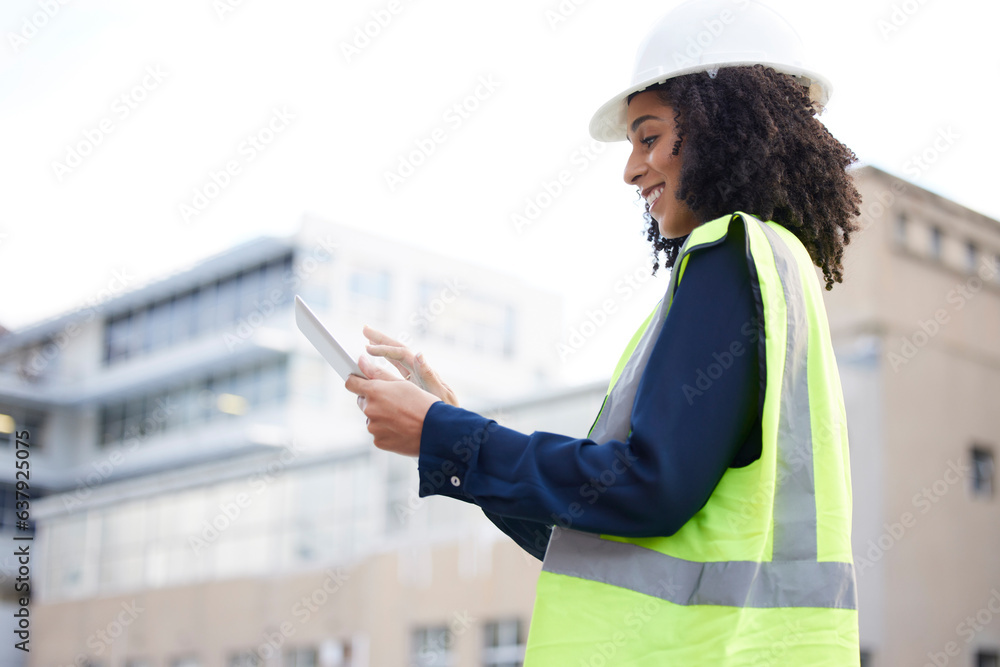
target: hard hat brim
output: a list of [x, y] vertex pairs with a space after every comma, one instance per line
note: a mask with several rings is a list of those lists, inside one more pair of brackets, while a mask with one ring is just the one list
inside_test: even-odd
[[685, 69], [673, 70], [668, 74], [655, 76], [631, 86], [612, 98], [600, 107], [591, 119], [589, 126], [590, 135], [600, 142], [626, 141], [627, 98], [634, 93], [640, 92], [653, 85], [683, 75], [726, 67], [761, 64], [791, 76], [809, 88], [811, 101], [817, 114], [822, 113], [832, 94], [832, 86], [829, 80], [814, 71], [792, 67], [786, 64], [775, 64], [756, 61], [738, 61], [723, 63], [699, 64]]

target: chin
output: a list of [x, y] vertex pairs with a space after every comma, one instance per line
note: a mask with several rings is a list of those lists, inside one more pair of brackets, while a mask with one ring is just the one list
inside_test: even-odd
[[679, 234], [673, 231], [665, 230], [663, 226], [659, 224], [658, 229], [661, 236], [666, 239], [672, 239], [681, 237], [684, 234]]
[[658, 230], [661, 236], [667, 239], [676, 238], [681, 236], [674, 231], [666, 228], [662, 215], [658, 216], [654, 215], [653, 217], [656, 221]]

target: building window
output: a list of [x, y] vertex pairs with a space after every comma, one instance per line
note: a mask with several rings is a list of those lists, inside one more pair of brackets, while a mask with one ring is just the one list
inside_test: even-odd
[[110, 364], [128, 358], [129, 354], [131, 318], [131, 313], [128, 313], [109, 319], [105, 328], [105, 362]]
[[976, 667], [1000, 667], [1000, 658], [997, 651], [987, 650], [979, 650], [976, 655]]
[[351, 274], [348, 284], [349, 296], [349, 301], [354, 312], [370, 317], [383, 318], [388, 316], [391, 294], [391, 277], [387, 271], [375, 270], [357, 270]]
[[170, 667], [200, 667], [200, 663], [198, 659], [194, 657], [184, 657], [175, 659], [170, 662]]
[[[282, 667], [317, 667], [318, 663], [317, 656], [317, 652], [315, 648], [293, 648], [285, 651], [283, 663]], [[344, 664], [342, 655], [339, 662], [335, 659], [333, 664], [339, 666]]]
[[257, 653], [253, 651], [245, 651], [234, 654], [231, 654], [227, 662], [227, 667], [263, 667], [263, 661]]
[[937, 260], [941, 259], [942, 253], [942, 248], [943, 236], [942, 231], [938, 226], [933, 226], [930, 230], [931, 237], [930, 242], [930, 257]]
[[393, 457], [386, 459], [385, 482], [385, 530], [388, 535], [393, 535], [404, 532], [417, 512], [415, 503], [412, 497], [415, 492], [411, 487], [413, 473], [411, 464], [402, 457]]
[[874, 664], [871, 651], [862, 649], [860, 653], [860, 667], [873, 667]]
[[162, 391], [136, 395], [102, 406], [99, 417], [100, 441], [105, 445], [137, 439], [143, 441], [181, 426], [239, 415], [252, 408], [281, 404], [287, 397], [287, 358], [274, 361], [257, 363], [196, 381], [174, 386]]
[[453, 345], [478, 352], [508, 358], [514, 355], [515, 347], [516, 322], [514, 306], [504, 302], [467, 291], [463, 286], [460, 278], [452, 278], [441, 283], [426, 281], [421, 282], [418, 293], [418, 308], [408, 320], [414, 334], [420, 337], [432, 338]]
[[905, 213], [900, 213], [897, 218], [894, 231], [896, 244], [901, 247], [905, 247], [907, 243], [907, 234], [908, 220]]
[[966, 254], [965, 258], [966, 266], [966, 270], [971, 273], [975, 273], [977, 269], [978, 255], [978, 250], [976, 244], [972, 241], [968, 241], [966, 244]]
[[411, 662], [415, 667], [452, 667], [453, 663], [451, 649], [454, 639], [446, 626], [430, 627], [418, 628], [413, 631], [411, 639], [412, 643]]
[[991, 449], [979, 446], [974, 446], [971, 450], [972, 476], [972, 492], [974, 496], [979, 496], [987, 498], [991, 498], [993, 494], [993, 486], [994, 464], [993, 454]]
[[292, 263], [292, 253], [264, 264], [263, 263], [137, 309], [105, 319], [104, 348], [104, 361], [109, 365], [185, 342], [197, 336], [215, 332], [233, 325], [256, 310], [265, 317], [278, 307], [290, 301], [288, 273]]
[[521, 625], [517, 618], [503, 621], [488, 623], [484, 625], [484, 643], [482, 661], [483, 667], [521, 667], [523, 663], [525, 648]]
[[177, 296], [173, 303], [173, 314], [171, 322], [171, 342], [175, 344], [188, 340], [194, 335], [196, 298], [196, 292], [192, 290]]
[[390, 277], [387, 271], [357, 271], [350, 276], [350, 290], [352, 294], [377, 300], [388, 301], [390, 297]]

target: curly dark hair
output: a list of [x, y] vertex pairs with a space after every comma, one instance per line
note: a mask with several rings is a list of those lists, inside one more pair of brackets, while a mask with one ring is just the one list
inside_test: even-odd
[[[851, 233], [858, 230], [861, 198], [846, 168], [858, 160], [852, 151], [836, 139], [814, 115], [807, 88], [786, 75], [761, 65], [718, 68], [713, 78], [706, 71], [680, 76], [644, 89], [656, 91], [661, 101], [674, 109], [679, 139], [672, 150], [676, 156], [684, 146], [684, 159], [676, 198], [683, 200], [703, 223], [739, 210], [779, 223], [800, 238], [815, 264], [823, 270], [827, 290], [842, 279], [842, 257]], [[647, 239], [653, 242], [654, 274], [659, 267], [659, 252], [665, 251], [664, 266], [672, 267], [684, 239], [662, 238], [646, 204]]]

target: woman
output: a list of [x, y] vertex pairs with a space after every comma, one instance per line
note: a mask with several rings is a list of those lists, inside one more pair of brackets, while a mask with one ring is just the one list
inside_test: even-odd
[[[615, 371], [603, 406], [587, 439], [541, 432], [520, 434], [458, 407], [453, 393], [417, 355], [379, 333], [366, 329], [371, 354], [388, 357], [410, 380], [421, 381], [428, 391], [360, 361], [371, 380], [351, 377], [346, 386], [358, 396], [377, 447], [419, 457], [420, 495], [442, 494], [479, 505], [502, 530], [543, 561], [525, 659], [528, 665], [632, 665], [859, 664], [856, 600], [850, 542], [850, 477], [842, 393], [814, 266], [822, 268], [827, 290], [841, 280], [843, 248], [849, 241], [861, 199], [845, 169], [856, 159], [812, 114], [828, 98], [828, 86], [781, 49], [794, 44], [784, 20], [756, 2], [743, 2], [736, 16], [731, 3], [697, 0], [670, 12], [641, 46], [632, 86], [600, 109], [590, 133], [601, 140], [629, 140], [632, 149], [623, 178], [644, 196], [656, 270], [661, 250], [672, 273], [667, 293], [627, 347]], [[677, 63], [678, 46], [713, 19], [725, 27], [694, 64]]]

